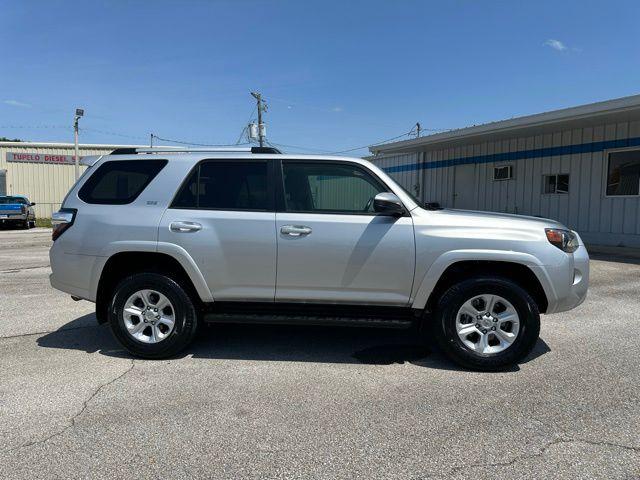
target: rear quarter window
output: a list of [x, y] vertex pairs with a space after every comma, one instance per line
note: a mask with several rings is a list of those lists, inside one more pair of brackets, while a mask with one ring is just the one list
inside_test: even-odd
[[79, 198], [89, 204], [127, 204], [133, 202], [167, 163], [167, 160], [123, 160], [121, 161], [110, 161], [103, 164], [93, 173], [81, 188], [78, 194]]

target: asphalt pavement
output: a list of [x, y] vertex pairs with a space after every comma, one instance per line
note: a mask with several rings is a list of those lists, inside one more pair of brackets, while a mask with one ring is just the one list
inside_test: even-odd
[[417, 344], [408, 332], [348, 328], [237, 326], [206, 328], [182, 357], [167, 361], [134, 360], [117, 345], [107, 326], [97, 326], [91, 303], [75, 301], [48, 286], [50, 229], [0, 232], [0, 478], [323, 478], [412, 479], [441, 478], [508, 479], [640, 478], [640, 261], [619, 256], [593, 260], [591, 287], [587, 301], [574, 311], [543, 317], [542, 336], [530, 358], [509, 372], [477, 373], [458, 369], [437, 353]]

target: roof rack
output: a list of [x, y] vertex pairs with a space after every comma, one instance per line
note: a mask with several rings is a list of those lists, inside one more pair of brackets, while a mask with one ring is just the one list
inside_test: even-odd
[[112, 151], [110, 155], [126, 155], [150, 153], [180, 153], [203, 152], [242, 152], [256, 154], [281, 154], [282, 152], [276, 148], [270, 147], [217, 147], [199, 148], [177, 147], [163, 147], [124, 148], [119, 148]]

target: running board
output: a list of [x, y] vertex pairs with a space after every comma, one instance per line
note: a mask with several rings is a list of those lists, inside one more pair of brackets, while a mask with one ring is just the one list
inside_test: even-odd
[[411, 309], [396, 307], [333, 306], [301, 304], [244, 304], [220, 302], [215, 302], [211, 310], [204, 313], [204, 321], [208, 323], [272, 324], [289, 325], [353, 326], [391, 328], [405, 329], [410, 328], [417, 318]]

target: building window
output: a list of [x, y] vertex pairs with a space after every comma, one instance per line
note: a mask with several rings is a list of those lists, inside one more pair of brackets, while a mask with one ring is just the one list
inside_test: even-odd
[[494, 167], [494, 171], [493, 180], [495, 181], [504, 180], [508, 180], [513, 178], [513, 165], [503, 165]]
[[624, 151], [610, 152], [608, 158], [608, 168], [606, 192], [607, 196], [635, 196], [640, 195], [640, 150], [622, 150]]
[[569, 194], [569, 174], [554, 174], [552, 175], [543, 175], [544, 185], [544, 194]]

